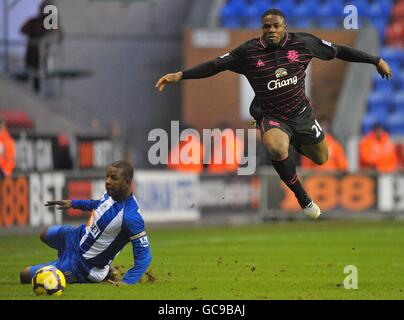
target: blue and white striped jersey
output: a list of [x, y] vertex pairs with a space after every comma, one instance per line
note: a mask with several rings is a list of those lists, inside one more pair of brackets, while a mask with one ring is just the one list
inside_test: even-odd
[[92, 275], [92, 270], [108, 270], [109, 266], [122, 249], [128, 242], [132, 242], [134, 258], [134, 267], [127, 272], [123, 279], [124, 282], [130, 284], [136, 283], [146, 271], [151, 261], [151, 252], [147, 236], [145, 230], [144, 221], [139, 211], [139, 206], [134, 195], [121, 202], [114, 201], [106, 192], [101, 200], [72, 200], [72, 204], [73, 208], [89, 211], [93, 211], [87, 225], [82, 225], [78, 230], [79, 234], [78, 238], [79, 242], [78, 250], [76, 251], [79, 262], [79, 269], [81, 273], [88, 273], [90, 280]]

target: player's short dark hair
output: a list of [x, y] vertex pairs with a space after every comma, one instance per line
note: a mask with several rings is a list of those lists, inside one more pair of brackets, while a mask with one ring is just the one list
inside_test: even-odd
[[133, 167], [129, 162], [121, 160], [111, 163], [113, 164], [109, 165], [116, 168], [122, 169], [122, 174], [125, 180], [126, 180], [130, 183], [132, 180], [134, 175], [134, 171]]
[[286, 23], [286, 18], [284, 14], [281, 10], [275, 8], [271, 8], [273, 9], [270, 9], [264, 12], [262, 16], [261, 15], [261, 20], [263, 20], [266, 16], [270, 15], [274, 15], [282, 17]]

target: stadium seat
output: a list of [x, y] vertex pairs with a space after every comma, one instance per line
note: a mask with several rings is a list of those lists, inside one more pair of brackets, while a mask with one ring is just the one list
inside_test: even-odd
[[384, 124], [378, 116], [374, 114], [365, 114], [365, 115], [362, 120], [362, 132], [363, 134], [367, 134], [373, 127], [375, 124], [380, 123]]
[[274, 4], [275, 8], [276, 8], [282, 11], [287, 19], [294, 17], [295, 13], [295, 3], [291, 0], [284, 0], [280, 1], [275, 3], [277, 4]]
[[384, 41], [385, 37], [385, 32], [388, 22], [388, 18], [384, 17], [370, 17], [370, 19], [369, 23], [378, 30], [381, 40]]
[[358, 11], [358, 15], [361, 16], [367, 15], [368, 11], [369, 6], [370, 7], [367, 0], [350, 0], [352, 1], [348, 1], [347, 4], [351, 4], [357, 7]]
[[378, 91], [373, 91], [370, 95], [368, 99], [368, 106], [369, 110], [375, 110], [381, 108], [385, 108], [389, 109], [391, 105], [392, 91], [376, 90]]
[[367, 6], [364, 14], [369, 18], [373, 19], [381, 17], [386, 18], [390, 17], [389, 16], [389, 12], [388, 11], [384, 11], [384, 6], [382, 2], [376, 1], [374, 1]]
[[2, 115], [6, 122], [8, 128], [17, 130], [20, 129], [33, 129], [34, 127], [34, 123], [31, 117], [24, 111], [13, 109], [2, 109], [1, 111], [0, 109], [0, 114]]
[[396, 112], [403, 112], [404, 114], [404, 90], [400, 91], [398, 91], [394, 96], [392, 100], [393, 107]]
[[244, 1], [245, 0], [231, 0], [224, 6], [222, 8], [220, 12], [220, 17], [221, 25], [226, 28], [237, 28], [242, 26], [243, 20], [242, 22], [244, 12], [246, 11], [246, 5]]
[[293, 13], [293, 17], [296, 19], [301, 19], [305, 18], [307, 19], [312, 18], [317, 15], [316, 14], [314, 15], [312, 14], [317, 12], [316, 11], [319, 5], [317, 0], [309, 0], [307, 1], [303, 1], [297, 4], [294, 9]]
[[400, 21], [396, 21], [387, 27], [386, 32], [386, 43], [391, 46], [404, 46], [404, 23]]
[[388, 132], [393, 135], [404, 135], [404, 112], [394, 112], [389, 115], [386, 119], [385, 123], [385, 127]]
[[387, 117], [390, 113], [387, 109], [388, 108], [378, 108], [380, 109], [370, 110], [369, 110], [367, 114], [369, 117], [373, 117], [379, 119], [380, 122], [384, 123]]
[[402, 54], [402, 51], [399, 49], [394, 47], [386, 46], [388, 47], [384, 46], [386, 47], [382, 47], [380, 51], [380, 55], [386, 60], [388, 60], [391, 64], [391, 62], [396, 61], [400, 62]]
[[263, 0], [259, 0], [251, 3], [246, 9], [244, 15], [244, 26], [248, 28], [260, 28], [261, 26], [261, 17], [264, 12], [269, 9], [268, 2], [268, 1]]
[[393, 91], [394, 89], [394, 82], [392, 81], [386, 81], [386, 79], [383, 79], [377, 72], [374, 77], [373, 86], [373, 90], [376, 91], [382, 90], [383, 91]]
[[334, 17], [335, 15], [335, 13], [332, 7], [329, 3], [323, 3], [318, 5], [316, 12], [317, 17], [321, 19], [319, 20], [325, 20], [325, 18]]
[[404, 19], [404, 1], [398, 1], [394, 6], [392, 11], [392, 15], [393, 19]]
[[404, 144], [400, 143], [397, 143], [396, 146], [396, 150], [398, 158], [399, 166], [399, 167], [402, 171], [404, 168]]
[[400, 71], [400, 72], [393, 74], [393, 78], [392, 78], [394, 82], [397, 89], [400, 90], [404, 90], [404, 71]]

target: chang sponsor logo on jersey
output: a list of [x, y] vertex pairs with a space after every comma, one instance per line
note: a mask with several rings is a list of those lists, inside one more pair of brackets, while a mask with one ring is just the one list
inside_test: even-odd
[[275, 90], [288, 86], [293, 85], [291, 84], [296, 85], [298, 81], [298, 77], [296, 76], [293, 77], [288, 79], [282, 80], [279, 79], [270, 81], [268, 84], [268, 89], [271, 91]]

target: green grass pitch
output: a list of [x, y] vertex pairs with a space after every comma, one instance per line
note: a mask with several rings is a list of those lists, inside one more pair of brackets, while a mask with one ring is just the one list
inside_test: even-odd
[[[117, 287], [106, 283], [98, 284], [69, 284], [61, 298], [35, 296], [30, 285], [19, 285], [19, 272], [25, 265], [32, 265], [54, 260], [57, 252], [41, 243], [38, 236], [4, 236], [0, 238], [0, 299], [97, 299], [176, 300], [193, 299], [219, 300], [326, 299], [338, 300], [353, 299], [404, 299], [404, 222], [396, 221], [332, 221], [324, 220], [228, 227], [193, 227], [170, 229], [147, 229], [152, 249], [153, 261], [148, 274], [141, 283], [134, 286]], [[358, 290], [348, 290], [344, 288], [344, 267], [352, 264], [358, 269]], [[123, 266], [126, 270], [133, 264], [130, 243], [114, 261], [113, 266]]]

